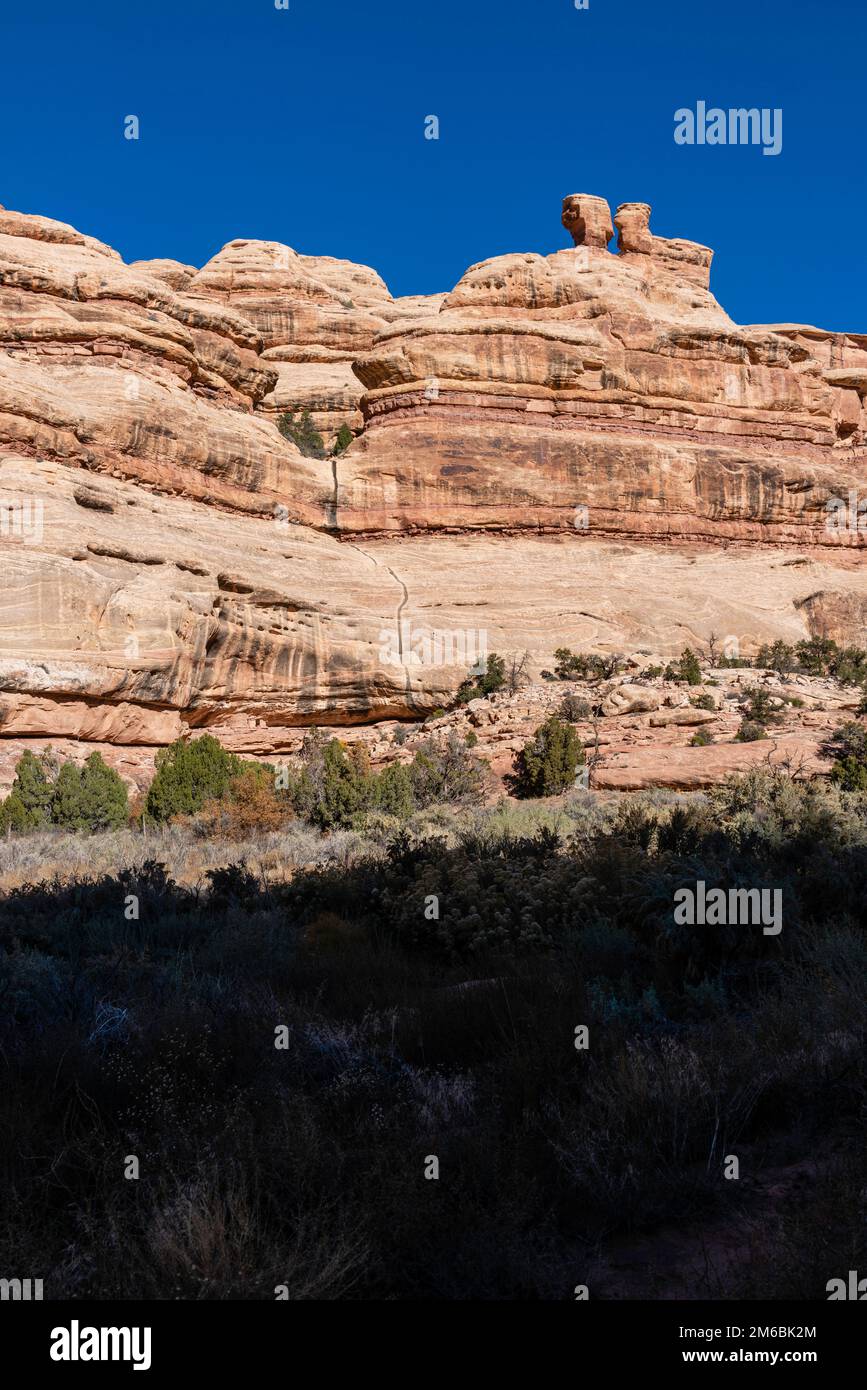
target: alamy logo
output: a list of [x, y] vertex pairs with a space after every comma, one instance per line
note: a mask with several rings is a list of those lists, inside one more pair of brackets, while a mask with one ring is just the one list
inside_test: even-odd
[[0, 1301], [41, 1301], [43, 1297], [43, 1279], [0, 1279]]
[[777, 156], [782, 150], [782, 109], [734, 108], [726, 110], [714, 107], [708, 108], [705, 101], [701, 100], [696, 103], [696, 110], [681, 108], [674, 113], [675, 128], [674, 139], [678, 145], [761, 145], [763, 155]]
[[848, 1273], [848, 1281], [841, 1278], [830, 1279], [826, 1285], [826, 1290], [828, 1294], [828, 1301], [839, 1301], [843, 1300], [856, 1301], [867, 1301], [867, 1278], [859, 1278], [857, 1271], [851, 1270]]
[[826, 502], [826, 530], [832, 533], [839, 532], [847, 532], [852, 533], [867, 532], [867, 496], [860, 497], [855, 489], [850, 489], [847, 498], [833, 497]]
[[708, 890], [704, 881], [697, 881], [695, 889], [683, 888], [674, 893], [675, 904], [674, 921], [676, 925], [721, 925], [732, 924], [756, 926], [762, 925], [764, 935], [778, 935], [782, 928], [782, 889], [730, 889], [712, 888]]
[[379, 658], [384, 665], [405, 666], [460, 666], [477, 675], [485, 672], [488, 653], [488, 635], [486, 630], [443, 630], [424, 628], [413, 628], [409, 621], [401, 621], [399, 631], [384, 629], [379, 634], [380, 643]]
[[81, 1327], [78, 1320], [72, 1320], [69, 1327], [56, 1326], [51, 1333], [50, 1358], [55, 1361], [132, 1361], [134, 1371], [150, 1369], [151, 1364], [151, 1329], [147, 1327]]
[[21, 500], [9, 500], [0, 498], [0, 537], [18, 539], [25, 544], [38, 544], [43, 540], [44, 505], [41, 499], [25, 498]]

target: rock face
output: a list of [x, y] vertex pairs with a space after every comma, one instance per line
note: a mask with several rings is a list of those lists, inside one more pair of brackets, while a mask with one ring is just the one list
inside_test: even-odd
[[691, 242], [658, 238], [649, 231], [649, 206], [624, 203], [615, 214], [619, 253], [606, 250], [613, 223], [604, 200], [576, 194], [564, 202], [563, 220], [576, 246], [550, 255], [505, 255], [470, 268], [434, 317], [385, 330], [355, 366], [368, 391], [361, 404], [369, 427], [339, 470], [337, 516], [340, 528], [367, 531], [453, 529], [564, 529], [669, 539], [724, 538], [840, 546], [863, 545], [867, 532], [826, 526], [828, 498], [845, 498], [864, 478], [867, 443], [867, 337], [790, 326], [738, 328], [707, 289], [712, 252]]
[[[867, 338], [794, 325], [737, 328], [709, 293], [710, 250], [652, 235], [647, 204], [623, 204], [612, 217], [604, 200], [581, 194], [565, 199], [562, 221], [575, 246], [551, 254], [505, 255], [471, 268], [450, 294], [394, 299], [373, 269], [263, 241], [233, 240], [201, 269], [165, 259], [125, 264], [113, 249], [57, 221], [0, 210], [0, 553], [5, 561], [0, 645], [0, 783], [27, 740], [116, 748], [126, 773], [184, 730], [209, 728], [237, 750], [261, 755], [294, 746], [300, 726], [412, 717], [448, 702], [461, 678], [487, 651], [527, 651], [537, 676], [557, 646], [670, 656], [716, 632], [748, 651], [761, 641], [819, 634], [861, 641], [867, 610], [867, 585], [856, 501], [867, 486]], [[341, 458], [308, 459], [278, 433], [278, 413], [306, 406], [328, 442], [345, 423], [359, 436]], [[845, 502], [844, 524], [828, 525], [828, 500]]]

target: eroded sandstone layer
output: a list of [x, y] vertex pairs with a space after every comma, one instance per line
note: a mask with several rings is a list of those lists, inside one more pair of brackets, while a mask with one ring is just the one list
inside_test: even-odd
[[829, 333], [795, 325], [741, 328], [732, 322], [707, 288], [712, 251], [691, 242], [654, 237], [647, 204], [626, 204], [617, 209], [618, 253], [606, 249], [613, 223], [604, 200], [576, 195], [564, 201], [563, 220], [576, 245], [550, 255], [507, 255], [473, 266], [443, 302], [439, 314], [382, 332], [354, 367], [368, 389], [361, 406], [369, 427], [339, 470], [337, 515], [341, 528], [363, 530], [582, 528], [646, 537], [864, 545], [864, 532], [828, 530], [826, 503], [863, 483], [867, 458], [867, 335]]
[[[268, 242], [233, 240], [201, 269], [165, 259], [124, 264], [116, 251], [62, 223], [0, 209], [0, 551], [4, 560], [0, 649], [0, 786], [8, 785], [15, 753], [29, 741], [114, 749], [124, 772], [149, 766], [155, 749], [187, 730], [210, 728], [237, 750], [261, 755], [294, 747], [302, 726], [410, 718], [446, 703], [480, 652], [528, 650], [537, 675], [557, 646], [667, 656], [716, 632], [748, 652], [761, 641], [820, 633], [863, 642], [867, 602], [863, 527], [850, 507], [867, 488], [867, 337], [795, 325], [737, 327], [709, 293], [710, 250], [651, 234], [646, 204], [623, 204], [612, 218], [604, 200], [574, 194], [562, 210], [574, 247], [552, 253], [503, 256], [470, 269], [450, 294], [395, 299], [373, 269]], [[329, 443], [344, 422], [359, 436], [341, 458], [305, 458], [275, 427], [279, 412], [307, 407]], [[847, 524], [829, 525], [828, 501], [845, 500]]]

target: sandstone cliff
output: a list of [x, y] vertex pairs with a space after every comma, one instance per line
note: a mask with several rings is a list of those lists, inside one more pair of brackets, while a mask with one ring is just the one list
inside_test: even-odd
[[[563, 221], [575, 245], [553, 253], [507, 255], [471, 268], [450, 294], [394, 299], [375, 270], [265, 242], [234, 240], [200, 269], [164, 259], [126, 265], [113, 249], [56, 221], [0, 210], [0, 550], [5, 561], [0, 649], [0, 783], [21, 741], [50, 739], [125, 749], [125, 769], [186, 729], [210, 727], [235, 748], [261, 754], [292, 746], [300, 725], [401, 718], [445, 703], [479, 650], [529, 650], [537, 671], [557, 645], [670, 654], [717, 631], [742, 644], [825, 631], [843, 640], [861, 640], [867, 607], [863, 528], [828, 525], [827, 503], [867, 488], [867, 337], [795, 325], [737, 327], [709, 292], [710, 250], [651, 234], [646, 204], [624, 204], [612, 218], [604, 201], [577, 194], [564, 202]], [[359, 436], [341, 459], [307, 459], [276, 430], [277, 413], [306, 405], [329, 441], [344, 422]], [[606, 249], [616, 224], [618, 252]]]

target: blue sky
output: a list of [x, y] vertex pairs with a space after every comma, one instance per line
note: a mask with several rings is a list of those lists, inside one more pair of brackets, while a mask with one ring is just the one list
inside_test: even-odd
[[[591, 0], [587, 11], [566, 0], [293, 0], [277, 11], [273, 0], [43, 1], [4, 7], [0, 59], [0, 204], [57, 217], [114, 245], [126, 259], [167, 256], [198, 265], [237, 235], [282, 240], [305, 253], [343, 256], [376, 266], [396, 295], [451, 288], [469, 264], [506, 251], [553, 251], [570, 243], [559, 224], [561, 198], [572, 191], [652, 204], [655, 233], [700, 241], [716, 249], [711, 288], [739, 322], [807, 321], [836, 329], [867, 331], [867, 182], [865, 178], [866, 0], [656, 0]], [[756, 147], [676, 146], [673, 112], [701, 100], [710, 106], [783, 108], [783, 152], [768, 158]], [[140, 118], [140, 140], [123, 139], [124, 116]], [[427, 115], [440, 118], [440, 140], [423, 138]]]

